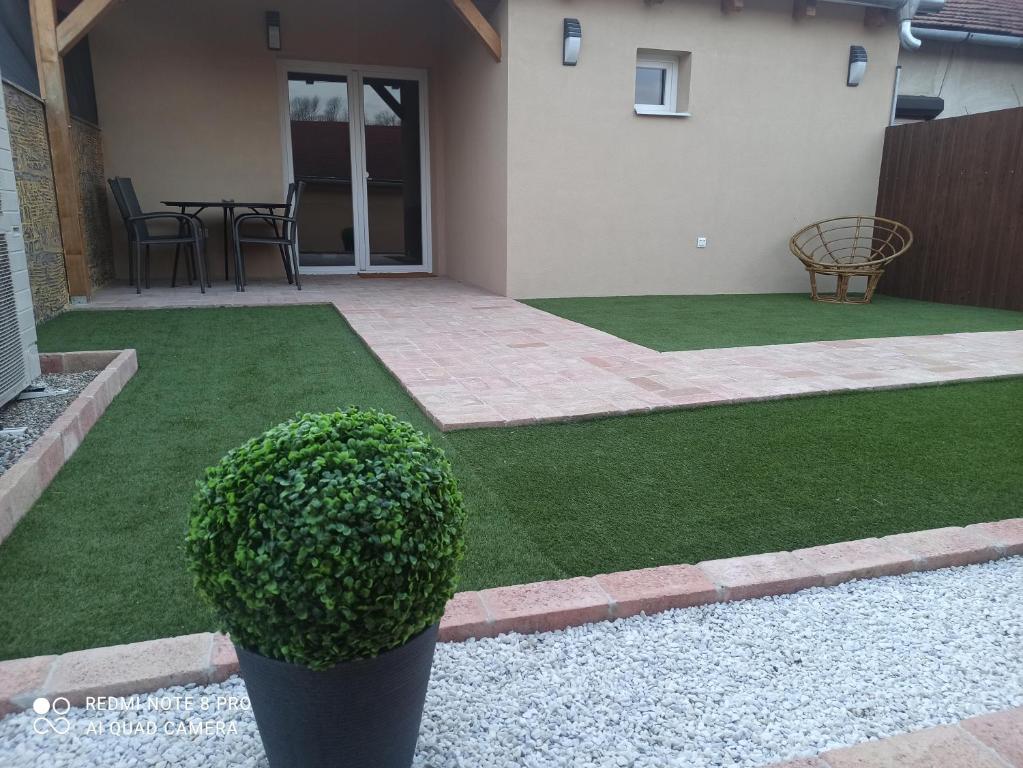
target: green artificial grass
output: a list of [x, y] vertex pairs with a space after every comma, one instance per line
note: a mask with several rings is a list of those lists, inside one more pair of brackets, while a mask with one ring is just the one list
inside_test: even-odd
[[876, 295], [870, 305], [814, 303], [806, 294], [764, 294], [760, 295], [637, 296], [594, 298], [542, 299], [526, 301], [529, 305], [659, 351], [674, 351], [829, 340], [1023, 329], [1023, 312], [925, 302]]
[[1014, 517], [1023, 493], [1023, 380], [822, 397], [520, 428], [438, 433], [334, 311], [323, 307], [68, 313], [39, 328], [43, 350], [138, 348], [141, 368], [0, 551], [0, 658], [13, 658], [209, 630], [214, 620], [195, 598], [183, 564], [182, 544], [187, 501], [203, 468], [249, 437], [297, 412], [354, 404], [385, 409], [427, 431], [451, 457], [468, 506], [470, 518], [462, 590], [791, 548], [904, 531]]

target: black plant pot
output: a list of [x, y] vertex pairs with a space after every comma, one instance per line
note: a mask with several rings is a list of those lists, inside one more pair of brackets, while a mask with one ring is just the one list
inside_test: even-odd
[[314, 671], [302, 666], [267, 658], [238, 647], [237, 654], [270, 768], [408, 768], [414, 756], [439, 626], [433, 625], [404, 645], [374, 658], [342, 663], [328, 670]]

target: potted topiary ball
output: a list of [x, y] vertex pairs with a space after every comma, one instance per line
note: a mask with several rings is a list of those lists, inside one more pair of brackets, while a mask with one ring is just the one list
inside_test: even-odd
[[186, 551], [198, 594], [210, 604], [234, 643], [265, 750], [272, 768], [338, 766], [409, 767], [415, 751], [439, 621], [455, 587], [457, 565], [463, 553], [464, 509], [448, 461], [423, 433], [387, 414], [354, 409], [332, 413], [299, 415], [232, 451], [206, 473], [191, 506]]

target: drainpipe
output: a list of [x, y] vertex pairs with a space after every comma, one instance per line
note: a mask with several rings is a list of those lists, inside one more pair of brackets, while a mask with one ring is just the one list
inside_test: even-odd
[[896, 65], [895, 70], [892, 97], [890, 107], [890, 113], [889, 126], [894, 126], [895, 124], [900, 82], [902, 65]]
[[902, 47], [907, 50], [918, 50], [923, 42], [913, 34], [914, 31], [911, 25], [912, 19], [916, 14], [920, 5], [920, 0], [909, 0], [898, 10], [899, 28], [899, 36]]
[[966, 43], [1013, 48], [1023, 48], [1023, 37], [1018, 36], [969, 32], [939, 29], [924, 28], [913, 26], [911, 32], [916, 38], [940, 42], [955, 43]]

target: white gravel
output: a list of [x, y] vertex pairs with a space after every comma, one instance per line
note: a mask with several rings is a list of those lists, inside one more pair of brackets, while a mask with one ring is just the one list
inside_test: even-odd
[[[709, 606], [531, 636], [516, 635], [438, 647], [416, 762], [417, 768], [552, 766], [756, 766], [1023, 704], [1023, 557], [983, 565], [853, 583], [781, 597]], [[206, 712], [130, 713], [136, 720], [157, 722], [158, 736], [87, 735], [88, 723], [123, 721], [126, 713], [71, 710], [72, 732], [64, 736], [32, 734], [33, 714], [12, 715], [0, 723], [0, 766], [22, 768], [76, 766], [265, 766], [250, 712], [236, 709]], [[193, 737], [163, 734], [164, 724], [189, 718], [235, 724], [236, 734]], [[242, 682], [234, 678], [223, 686], [165, 690], [164, 695], [245, 696]]]
[[0, 475], [15, 463], [97, 375], [97, 370], [64, 374], [46, 374], [33, 381], [33, 386], [46, 386], [55, 390], [69, 390], [66, 394], [49, 397], [12, 401], [0, 408], [0, 428], [26, 428], [25, 434], [18, 436], [0, 436]]

